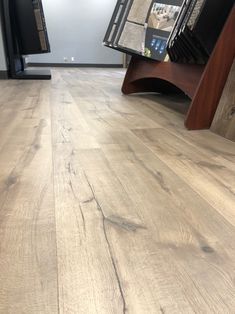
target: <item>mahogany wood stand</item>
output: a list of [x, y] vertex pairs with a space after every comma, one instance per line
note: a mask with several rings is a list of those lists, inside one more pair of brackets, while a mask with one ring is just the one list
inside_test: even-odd
[[206, 129], [210, 128], [212, 122], [232, 65], [235, 55], [235, 5], [230, 14], [214, 50], [206, 66], [183, 64], [179, 64], [171, 62], [158, 62], [137, 57], [133, 57], [128, 68], [122, 89], [122, 93], [127, 94], [144, 92], [175, 93], [184, 93], [189, 96], [192, 101], [185, 120], [185, 126], [191, 130]]

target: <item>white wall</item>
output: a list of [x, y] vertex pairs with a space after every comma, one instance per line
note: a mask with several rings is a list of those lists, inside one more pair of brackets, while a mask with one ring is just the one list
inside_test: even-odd
[[62, 63], [64, 63], [64, 57], [68, 57], [68, 62], [71, 63], [71, 57], [75, 57], [75, 63], [104, 64], [122, 64], [122, 54], [102, 46], [102, 42], [116, 3], [116, 0], [43, 0], [44, 9], [52, 52], [50, 54], [30, 56], [29, 62]]
[[[6, 69], [5, 53], [3, 43], [2, 34], [2, 30], [1, 21], [0, 19], [0, 71], [5, 71]], [[1, 19], [1, 16], [0, 18]]]

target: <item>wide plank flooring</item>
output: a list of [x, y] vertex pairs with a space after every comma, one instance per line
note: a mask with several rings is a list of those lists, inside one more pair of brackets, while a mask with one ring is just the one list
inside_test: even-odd
[[188, 105], [187, 99], [153, 95], [123, 96], [120, 91], [124, 73], [122, 69], [66, 69], [52, 70], [53, 81], [0, 81], [0, 310], [0, 314], [124, 314], [235, 313], [235, 143], [218, 136], [209, 131], [188, 132], [183, 125], [184, 117], [182, 113]]

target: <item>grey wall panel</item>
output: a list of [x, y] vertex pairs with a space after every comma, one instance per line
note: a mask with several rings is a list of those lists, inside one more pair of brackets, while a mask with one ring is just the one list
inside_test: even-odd
[[64, 57], [68, 58], [68, 63], [71, 63], [71, 58], [74, 57], [74, 62], [76, 63], [99, 64], [122, 64], [122, 55], [119, 53], [106, 48], [102, 46], [102, 42], [111, 17], [116, 3], [116, 0], [59, 0], [44, 0], [43, 3], [51, 47], [51, 54], [29, 56], [29, 62], [40, 63], [64, 63]]
[[[0, 22], [0, 71], [5, 71], [6, 69], [5, 53], [3, 43], [2, 35], [2, 31], [1, 20]], [[0, 18], [1, 19], [1, 16]]]

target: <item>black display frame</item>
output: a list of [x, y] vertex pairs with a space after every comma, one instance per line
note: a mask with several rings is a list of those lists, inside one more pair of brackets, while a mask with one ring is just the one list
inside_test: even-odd
[[[134, 56], [139, 56], [147, 60], [163, 61], [167, 61], [169, 58], [167, 52], [167, 41], [170, 35], [170, 32], [162, 30], [149, 27], [147, 23], [149, 19], [151, 12], [153, 6], [156, 0], [152, 0], [149, 7], [144, 24], [128, 20], [128, 16], [132, 7], [134, 3], [134, 0], [118, 0], [116, 5], [111, 19], [106, 33], [103, 41], [103, 45], [112, 49]], [[147, 41], [148, 45], [144, 47], [142, 51], [138, 51], [118, 44], [124, 29], [125, 25], [128, 22], [137, 25], [143, 26], [143, 33], [145, 33], [145, 45]], [[164, 51], [153, 51], [153, 46], [150, 47], [150, 40], [154, 38], [160, 42], [162, 47], [165, 43]], [[162, 0], [162, 4], [167, 5], [174, 5], [180, 8], [183, 4], [183, 0], [175, 0], [175, 3], [171, 2], [174, 0]], [[124, 7], [119, 11], [121, 11], [120, 15], [117, 21], [116, 20], [119, 10], [120, 6]], [[152, 56], [146, 55], [146, 50], [151, 51]], [[115, 31], [112, 33], [113, 27], [115, 27]]]
[[1, 2], [3, 30], [3, 34], [5, 45], [7, 66], [8, 72], [8, 77], [11, 79], [34, 80], [51, 80], [51, 73], [49, 69], [37, 69], [35, 70], [26, 68], [23, 56], [20, 52], [19, 45], [17, 38], [17, 31], [16, 26], [14, 23], [14, 19], [13, 0], [2, 0]]

